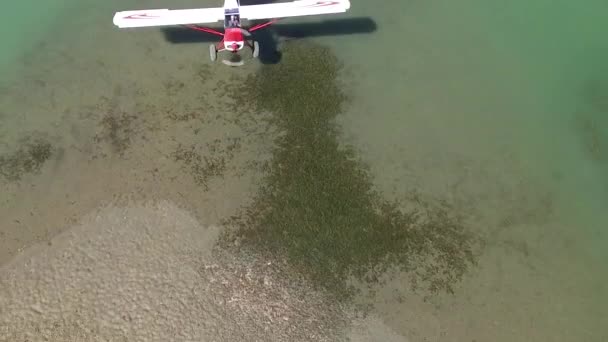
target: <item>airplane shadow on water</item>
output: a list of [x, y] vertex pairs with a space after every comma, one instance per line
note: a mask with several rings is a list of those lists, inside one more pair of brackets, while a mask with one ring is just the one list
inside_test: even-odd
[[[378, 29], [375, 21], [368, 17], [354, 17], [356, 18], [334, 19], [324, 20], [316, 22], [300, 23], [284, 23], [280, 21], [270, 26], [257, 31], [252, 32], [253, 39], [257, 40], [260, 45], [260, 50], [259, 59], [262, 64], [275, 64], [281, 61], [281, 53], [278, 48], [278, 44], [281, 39], [299, 39], [311, 37], [330, 36], [338, 36], [358, 34], [366, 34], [374, 32]], [[166, 27], [161, 29], [167, 41], [177, 44], [190, 43], [218, 43], [222, 38], [212, 34], [196, 31], [186, 27]], [[258, 22], [250, 22], [249, 28], [264, 21]], [[222, 31], [220, 27], [215, 28]]]

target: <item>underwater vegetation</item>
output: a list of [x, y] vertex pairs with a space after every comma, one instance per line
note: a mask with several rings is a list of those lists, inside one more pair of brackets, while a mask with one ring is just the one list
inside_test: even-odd
[[19, 181], [24, 175], [39, 172], [43, 165], [51, 156], [53, 152], [53, 147], [48, 141], [40, 137], [29, 136], [19, 141], [19, 146], [14, 152], [3, 155], [0, 155], [0, 175], [8, 181]]
[[94, 141], [98, 143], [105, 142], [109, 143], [114, 153], [121, 155], [129, 148], [132, 142], [134, 134], [134, 129], [132, 123], [136, 118], [136, 116], [128, 114], [127, 112], [118, 110], [108, 105], [105, 113], [100, 122], [101, 132], [94, 137]]
[[339, 141], [339, 129], [333, 120], [341, 113], [348, 98], [338, 83], [342, 66], [328, 47], [302, 41], [289, 41], [284, 48], [284, 58], [280, 64], [263, 66], [243, 82], [232, 86], [239, 88], [231, 94], [239, 94], [234, 108], [251, 108], [255, 113], [268, 112], [272, 114], [268, 121], [280, 133], [276, 139], [274, 151], [258, 193], [251, 204], [224, 223], [234, 228], [222, 238], [225, 245], [253, 249], [287, 261], [290, 267], [342, 300], [350, 298], [356, 291], [347, 285], [347, 276], [372, 284], [379, 282], [378, 277], [393, 267], [409, 272], [417, 289], [423, 286], [432, 293], [442, 291], [453, 292], [453, 286], [476, 261], [474, 255], [475, 237], [467, 231], [462, 219], [447, 204], [426, 202], [419, 197], [412, 198], [416, 208], [405, 212], [403, 203], [388, 202], [373, 187], [368, 170], [351, 147], [342, 147]]
[[211, 143], [206, 143], [205, 150], [209, 155], [202, 154], [195, 145], [186, 147], [180, 144], [172, 154], [173, 160], [182, 163], [189, 168], [190, 173], [198, 185], [203, 187], [205, 191], [209, 190], [208, 182], [211, 178], [218, 177], [223, 177], [229, 163], [234, 157], [235, 151], [240, 148], [240, 139], [234, 138], [227, 147], [222, 146], [222, 141], [218, 139]]

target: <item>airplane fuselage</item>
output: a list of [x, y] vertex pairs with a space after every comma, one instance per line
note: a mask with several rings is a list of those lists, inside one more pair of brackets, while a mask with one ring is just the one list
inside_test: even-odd
[[242, 49], [245, 45], [245, 38], [241, 29], [240, 14], [239, 10], [240, 6], [239, 0], [225, 0], [224, 5], [224, 35], [223, 44], [225, 49], [232, 52], [236, 52]]

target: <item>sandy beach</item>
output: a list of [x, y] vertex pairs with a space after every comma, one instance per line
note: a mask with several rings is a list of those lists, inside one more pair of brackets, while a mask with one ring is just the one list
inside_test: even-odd
[[[545, 18], [545, 25], [509, 30], [511, 23], [544, 13], [546, 1], [537, 0], [525, 17], [516, 15], [523, 4], [500, 7], [469, 0], [457, 6], [450, 2], [388, 1], [382, 5], [355, 1], [347, 18], [368, 17], [378, 26], [370, 33], [306, 38], [327, 46], [344, 65], [340, 75], [349, 102], [336, 118], [340, 146], [351, 146], [367, 167], [374, 187], [384, 199], [410, 201], [413, 193], [430, 201], [444, 202], [465, 218], [466, 229], [481, 241], [473, 266], [454, 284], [454, 293], [428, 293], [411, 290], [412, 273], [393, 272], [366, 297], [367, 287], [349, 304], [335, 302], [328, 294], [290, 272], [285, 260], [219, 247], [218, 234], [228, 228], [221, 223], [254, 201], [263, 181], [265, 162], [276, 156], [276, 139], [286, 133], [264, 121], [271, 113], [250, 114], [251, 108], [231, 109], [229, 87], [259, 73], [264, 66], [254, 60], [238, 70], [209, 62], [206, 43], [171, 44], [159, 29], [117, 30], [110, 21], [115, 10], [168, 6], [162, 0], [97, 3], [64, 11], [67, 19], [48, 27], [48, 38], [24, 54], [0, 86], [0, 341], [170, 341], [607, 341], [607, 322], [606, 221], [608, 142], [604, 115], [608, 110], [608, 74], [599, 57], [608, 48], [591, 34], [606, 27], [589, 10], [568, 8]], [[587, 22], [584, 41], [558, 23], [568, 17], [574, 23]], [[215, 5], [214, 1], [172, 1], [175, 8]], [[558, 32], [538, 43], [534, 40], [553, 29]], [[569, 43], [573, 43], [570, 55], [558, 54]], [[363, 317], [354, 303], [370, 308]]]

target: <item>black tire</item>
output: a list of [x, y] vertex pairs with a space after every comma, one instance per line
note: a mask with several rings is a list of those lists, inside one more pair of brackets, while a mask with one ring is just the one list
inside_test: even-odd
[[216, 61], [217, 57], [217, 49], [215, 45], [213, 44], [212, 44], [209, 46], [210, 58], [212, 62]]
[[253, 41], [253, 58], [258, 58], [260, 50], [258, 41]]

